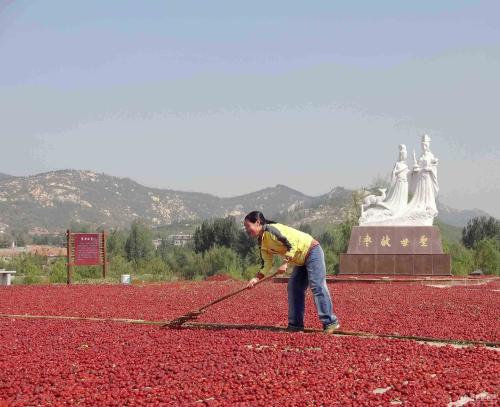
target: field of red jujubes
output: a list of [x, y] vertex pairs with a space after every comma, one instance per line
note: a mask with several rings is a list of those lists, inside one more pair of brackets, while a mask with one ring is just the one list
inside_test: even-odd
[[[364, 332], [362, 336], [322, 334], [311, 296], [307, 298], [306, 326], [317, 330], [305, 333], [290, 333], [274, 327], [285, 327], [287, 322], [287, 303], [286, 284], [265, 283], [209, 308], [196, 320], [201, 326], [178, 329], [163, 329], [157, 324], [118, 322], [111, 319], [144, 320], [154, 322], [170, 320], [244, 286], [244, 282], [215, 279], [211, 281], [135, 285], [13, 286], [0, 288], [0, 406], [140, 406], [144, 405], [173, 406], [233, 405], [248, 406], [420, 406], [500, 405], [500, 288], [498, 283], [469, 287], [435, 287], [426, 285], [341, 283], [328, 284], [344, 331]], [[463, 346], [398, 339], [398, 336], [426, 337], [463, 343]], [[487, 342], [490, 346], [470, 345], [471, 341]], [[76, 317], [89, 319], [67, 319], [54, 317]], [[245, 326], [235, 330], [234, 325]]]

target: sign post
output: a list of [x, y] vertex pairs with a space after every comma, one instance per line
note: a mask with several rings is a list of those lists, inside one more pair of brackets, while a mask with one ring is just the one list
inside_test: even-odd
[[104, 231], [100, 233], [73, 233], [69, 230], [67, 230], [67, 284], [71, 284], [72, 280], [72, 272], [73, 266], [77, 266], [102, 265], [102, 275], [104, 279], [106, 277], [107, 267], [106, 234]]

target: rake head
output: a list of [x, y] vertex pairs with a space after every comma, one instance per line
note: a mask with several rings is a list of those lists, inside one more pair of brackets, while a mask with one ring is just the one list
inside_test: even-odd
[[186, 314], [176, 318], [169, 322], [161, 326], [164, 328], [179, 329], [184, 323], [188, 321], [197, 319], [200, 314], [202, 314], [202, 312], [198, 310], [194, 310], [196, 311], [191, 311]]

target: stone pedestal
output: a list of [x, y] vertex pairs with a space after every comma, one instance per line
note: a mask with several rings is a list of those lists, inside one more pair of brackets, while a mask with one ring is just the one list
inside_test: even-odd
[[434, 276], [451, 275], [451, 256], [443, 253], [439, 228], [432, 226], [360, 226], [353, 228], [347, 253], [340, 255], [340, 261], [339, 274], [401, 275], [419, 275]]

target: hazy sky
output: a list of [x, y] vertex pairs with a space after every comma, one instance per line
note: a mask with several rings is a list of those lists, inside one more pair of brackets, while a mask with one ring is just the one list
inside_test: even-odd
[[56, 169], [85, 169], [131, 178], [145, 185], [188, 191], [208, 192], [220, 196], [236, 196], [281, 183], [310, 195], [321, 195], [336, 186], [353, 188], [371, 184], [375, 177], [389, 173], [397, 156], [399, 142], [420, 152], [420, 136], [426, 131], [432, 138], [431, 150], [440, 158], [439, 177], [442, 201], [456, 208], [481, 208], [500, 218], [500, 43], [500, 1], [431, 0], [427, 1], [250, 1], [58, 1], [0, 1], [0, 137], [2, 141], [0, 172], [16, 175], [29, 175]]

